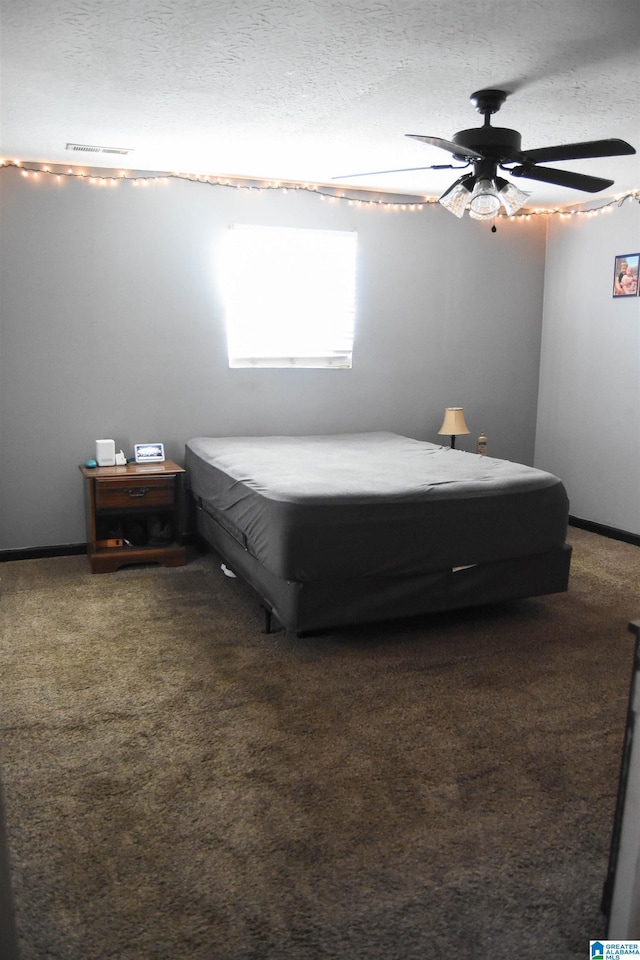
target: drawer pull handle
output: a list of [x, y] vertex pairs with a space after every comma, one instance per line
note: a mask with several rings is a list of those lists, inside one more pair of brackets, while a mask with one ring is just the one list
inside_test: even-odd
[[150, 488], [146, 487], [137, 487], [133, 488], [127, 488], [126, 491], [127, 495], [131, 498], [141, 498], [145, 496], [149, 492]]

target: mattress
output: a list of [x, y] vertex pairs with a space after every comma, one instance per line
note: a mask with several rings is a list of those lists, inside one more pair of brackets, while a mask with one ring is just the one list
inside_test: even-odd
[[568, 522], [568, 499], [562, 482], [552, 474], [528, 466], [469, 453], [390, 433], [376, 433], [297, 437], [197, 437], [187, 443], [185, 453], [188, 486], [201, 509], [273, 575], [285, 581], [312, 582], [340, 579], [411, 576], [545, 553], [563, 548]]

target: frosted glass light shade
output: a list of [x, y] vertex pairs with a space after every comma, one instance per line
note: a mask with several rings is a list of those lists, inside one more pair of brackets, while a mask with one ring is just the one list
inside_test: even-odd
[[439, 431], [439, 435], [448, 435], [453, 436], [470, 434], [470, 431], [466, 424], [462, 407], [446, 408], [442, 425]]
[[519, 210], [531, 194], [521, 190], [513, 184], [501, 178], [496, 178], [495, 183], [498, 189], [498, 193], [501, 201], [508, 215], [512, 216]]
[[492, 180], [484, 179], [479, 179], [476, 183], [470, 201], [470, 211], [476, 214], [476, 218], [487, 218], [494, 217], [498, 212], [500, 205], [500, 200], [495, 186]]
[[473, 175], [467, 175], [457, 181], [439, 198], [438, 202], [457, 217], [462, 218], [468, 201], [471, 194], [471, 190], [467, 184], [473, 179]]

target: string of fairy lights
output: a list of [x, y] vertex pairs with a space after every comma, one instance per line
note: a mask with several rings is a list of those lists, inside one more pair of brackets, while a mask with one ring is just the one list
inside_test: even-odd
[[[173, 181], [181, 181], [205, 186], [256, 193], [271, 191], [282, 193], [310, 193], [325, 201], [347, 203], [352, 206], [398, 211], [419, 211], [438, 204], [438, 197], [390, 199], [388, 194], [375, 195], [373, 190], [334, 188], [326, 184], [195, 174], [175, 172], [161, 173], [139, 173], [123, 170], [97, 173], [78, 166], [48, 165], [29, 161], [0, 159], [0, 171], [13, 169], [19, 171], [21, 176], [35, 181], [41, 178], [47, 178], [59, 183], [66, 179], [82, 180], [90, 185], [113, 188], [124, 182], [140, 188], [166, 185]], [[605, 199], [599, 205], [586, 209], [553, 207], [528, 209], [513, 215], [498, 214], [496, 219], [516, 221], [527, 221], [538, 216], [554, 216], [564, 219], [580, 217], [592, 217], [615, 210], [628, 201], [640, 203], [640, 187]]]

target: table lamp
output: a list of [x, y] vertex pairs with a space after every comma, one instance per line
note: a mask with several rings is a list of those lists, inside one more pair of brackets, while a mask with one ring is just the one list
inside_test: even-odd
[[441, 427], [438, 432], [440, 436], [446, 434], [451, 436], [451, 448], [455, 450], [455, 439], [457, 435], [465, 435], [471, 433], [466, 424], [462, 407], [450, 407], [445, 409], [444, 419]]

